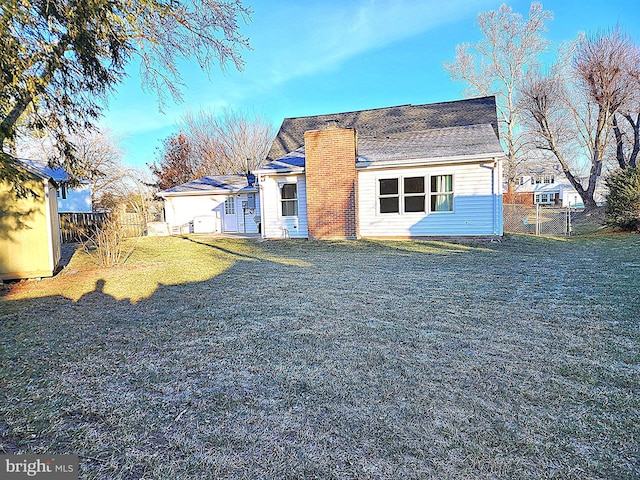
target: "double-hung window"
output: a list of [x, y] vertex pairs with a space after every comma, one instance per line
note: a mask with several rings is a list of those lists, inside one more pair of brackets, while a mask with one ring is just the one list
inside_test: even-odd
[[430, 197], [431, 195], [430, 210], [433, 212], [448, 212], [453, 211], [453, 175], [437, 175], [431, 177], [431, 185]]
[[281, 212], [283, 217], [298, 216], [298, 210], [297, 184], [293, 183], [286, 184], [282, 184], [280, 187], [281, 201]]
[[425, 212], [425, 177], [405, 177], [403, 180], [404, 206], [404, 212]]
[[387, 178], [378, 180], [378, 191], [379, 213], [402, 213], [425, 212], [425, 177], [403, 177], [401, 178]]
[[[383, 214], [388, 213], [427, 213], [427, 197], [430, 198], [429, 207], [431, 212], [446, 212], [453, 211], [453, 175], [439, 175], [428, 177], [412, 177], [388, 178], [378, 180], [378, 191], [379, 213]], [[431, 185], [428, 193], [426, 186]]]
[[399, 213], [400, 204], [399, 179], [397, 178], [379, 179], [379, 207], [380, 213]]

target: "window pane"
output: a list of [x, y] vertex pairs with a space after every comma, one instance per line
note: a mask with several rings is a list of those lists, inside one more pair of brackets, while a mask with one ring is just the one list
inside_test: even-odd
[[284, 184], [281, 188], [281, 198], [284, 199], [296, 199], [297, 197], [297, 185], [295, 184]]
[[420, 193], [424, 193], [425, 189], [424, 188], [425, 186], [424, 177], [412, 177], [408, 178], [404, 178], [404, 194]]
[[380, 213], [399, 213], [399, 201], [398, 197], [390, 197], [388, 198], [380, 198]]
[[405, 212], [425, 212], [425, 196], [411, 196], [409, 197], [405, 197], [404, 202], [404, 208]]
[[233, 198], [227, 198], [225, 201], [225, 214], [229, 215], [231, 214], [235, 214], [235, 203]]
[[380, 195], [398, 195], [398, 178], [392, 179], [379, 179], [380, 191]]
[[431, 211], [437, 212], [444, 211], [453, 211], [453, 194], [440, 194], [436, 195], [431, 195]]
[[452, 180], [452, 175], [442, 175], [438, 176], [431, 176], [431, 189], [432, 193], [451, 192], [453, 191]]
[[282, 216], [297, 216], [298, 213], [297, 208], [298, 204], [297, 200], [283, 200], [282, 203]]

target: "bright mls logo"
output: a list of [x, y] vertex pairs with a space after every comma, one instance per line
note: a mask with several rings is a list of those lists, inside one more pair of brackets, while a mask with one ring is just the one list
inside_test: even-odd
[[0, 479], [5, 480], [34, 479], [61, 480], [78, 480], [78, 456], [74, 455], [0, 455]]

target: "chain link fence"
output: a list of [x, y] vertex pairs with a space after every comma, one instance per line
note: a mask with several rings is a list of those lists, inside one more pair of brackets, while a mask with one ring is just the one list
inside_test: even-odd
[[545, 236], [565, 236], [572, 234], [571, 219], [571, 209], [564, 207], [557, 207], [537, 205], [530, 206], [518, 204], [503, 204], [504, 231], [510, 233], [521, 233]]

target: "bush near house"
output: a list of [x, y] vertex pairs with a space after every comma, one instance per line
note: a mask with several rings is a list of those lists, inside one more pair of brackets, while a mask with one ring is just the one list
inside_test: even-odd
[[253, 241], [192, 236], [131, 238], [137, 247], [124, 264], [113, 268], [97, 268], [94, 259], [78, 251], [67, 268], [54, 278], [15, 284], [0, 302], [0, 453], [79, 453], [81, 479], [331, 479], [541, 479], [628, 479], [640, 477], [639, 431], [640, 419], [640, 261], [640, 235], [584, 235], [562, 240], [523, 236], [507, 237], [502, 243]]
[[606, 179], [606, 183], [609, 190], [605, 208], [607, 225], [620, 230], [629, 231], [640, 231], [640, 167], [634, 168], [628, 168], [613, 173]]

